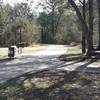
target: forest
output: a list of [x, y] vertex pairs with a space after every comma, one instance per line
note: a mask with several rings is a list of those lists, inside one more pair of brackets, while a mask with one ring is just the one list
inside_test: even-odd
[[35, 8], [38, 9], [38, 8], [43, 10], [39, 11], [36, 11], [32, 6], [34, 2], [27, 0], [26, 2], [18, 3], [13, 6], [12, 6], [9, 4], [4, 4], [2, 0], [1, 0], [0, 7], [0, 46], [3, 47], [7, 47], [10, 45], [16, 45], [21, 42], [24, 42], [30, 45], [30, 44], [35, 43], [60, 44], [73, 45], [82, 44], [82, 52], [84, 53], [91, 54], [91, 50], [92, 51], [95, 49], [99, 50], [100, 48], [100, 9], [99, 0], [43, 0], [43, 2], [38, 2], [38, 3]]
[[[0, 0], [0, 100], [100, 100], [100, 0], [5, 0]], [[15, 1], [17, 3], [11, 3]]]

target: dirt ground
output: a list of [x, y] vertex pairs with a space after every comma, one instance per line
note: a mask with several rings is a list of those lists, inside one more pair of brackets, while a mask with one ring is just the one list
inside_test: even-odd
[[33, 73], [28, 73], [22, 76], [10, 80], [4, 84], [0, 86], [0, 100], [100, 100], [100, 73], [95, 73], [77, 72], [60, 71], [54, 70], [45, 70], [47, 71], [43, 71], [32, 74]]

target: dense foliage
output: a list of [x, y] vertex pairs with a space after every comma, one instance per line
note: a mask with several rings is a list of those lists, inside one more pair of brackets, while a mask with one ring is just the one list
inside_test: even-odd
[[[30, 44], [30, 43], [37, 42], [38, 42], [40, 37], [39, 34], [38, 29], [35, 18], [34, 14], [31, 9], [30, 6], [29, 7], [27, 3], [20, 3], [22, 4], [18, 4], [13, 7], [12, 7], [8, 4], [4, 5], [3, 3], [0, 7], [0, 46], [4, 46], [15, 45], [19, 43], [20, 41], [20, 35], [22, 40], [22, 42], [26, 42]], [[38, 38], [36, 38], [37, 36], [38, 34]]]
[[43, 0], [44, 2], [40, 4], [44, 9], [42, 13], [40, 13], [38, 20], [39, 24], [41, 25], [42, 35], [43, 39], [42, 37], [43, 42], [49, 43], [53, 42], [54, 43], [58, 43], [71, 44], [69, 43], [74, 42], [79, 43], [81, 39], [80, 37], [81, 33], [80, 31], [81, 27], [79, 27], [78, 19], [77, 19], [75, 11], [73, 11], [66, 0]]
[[100, 28], [99, 30], [100, 24], [100, 20], [99, 22], [100, 16], [99, 5], [99, 0], [42, 0], [44, 1], [37, 4], [36, 8], [42, 8], [42, 11], [40, 12], [35, 10], [32, 6], [33, 3], [29, 4], [29, 2], [23, 2], [19, 4], [14, 5], [13, 7], [8, 4], [4, 5], [6, 4], [1, 3], [0, 6], [0, 46], [4, 46], [15, 45], [19, 43], [20, 42], [26, 42], [30, 44], [34, 42], [51, 43], [69, 44], [76, 43], [81, 43], [81, 40], [84, 54], [86, 52], [85, 47], [92, 50], [93, 48], [93, 44], [99, 45], [98, 46], [98, 50], [100, 46]]

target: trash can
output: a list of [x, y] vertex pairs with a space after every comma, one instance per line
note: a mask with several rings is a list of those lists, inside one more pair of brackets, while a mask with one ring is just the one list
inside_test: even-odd
[[8, 56], [9, 58], [13, 58], [15, 55], [15, 48], [13, 47], [9, 47], [8, 50]]

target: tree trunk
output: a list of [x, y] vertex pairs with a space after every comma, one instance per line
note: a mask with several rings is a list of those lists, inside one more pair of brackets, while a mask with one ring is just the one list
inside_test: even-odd
[[97, 0], [98, 12], [98, 23], [99, 23], [98, 28], [99, 30], [98, 29], [99, 33], [99, 38], [98, 45], [97, 49], [100, 50], [100, 0]]
[[[86, 31], [84, 25], [82, 25], [82, 53], [86, 53]], [[86, 1], [84, 0], [83, 3], [82, 11], [83, 15], [83, 18], [85, 22], [86, 20]]]
[[75, 10], [78, 17], [82, 25], [83, 27], [84, 25], [85, 30], [87, 34], [86, 33], [87, 45], [87, 55], [90, 56], [91, 56], [91, 53], [93, 49], [93, 4], [92, 6], [93, 0], [88, 0], [90, 1], [89, 8], [89, 16], [90, 14], [89, 19], [89, 28], [86, 22], [81, 14], [79, 9], [75, 3], [76, 2], [72, 0], [68, 0], [69, 2]]
[[52, 11], [52, 17], [51, 26], [51, 30], [52, 38], [52, 42], [56, 41], [54, 40], [55, 38], [55, 27], [54, 16], [55, 18], [54, 13], [54, 6], [53, 4]]
[[83, 16], [82, 16], [80, 11], [76, 4], [75, 5], [75, 1], [71, 0], [68, 0], [69, 2], [75, 10], [78, 17], [82, 25], [82, 27], [83, 25], [87, 33], [88, 31], [89, 33], [89, 29], [87, 24], [83, 18]]
[[90, 29], [88, 36], [87, 35], [88, 43], [89, 46], [88, 47], [87, 55], [91, 55], [91, 53], [93, 50], [93, 21], [94, 17], [93, 16], [93, 0], [89, 0], [89, 31]]

